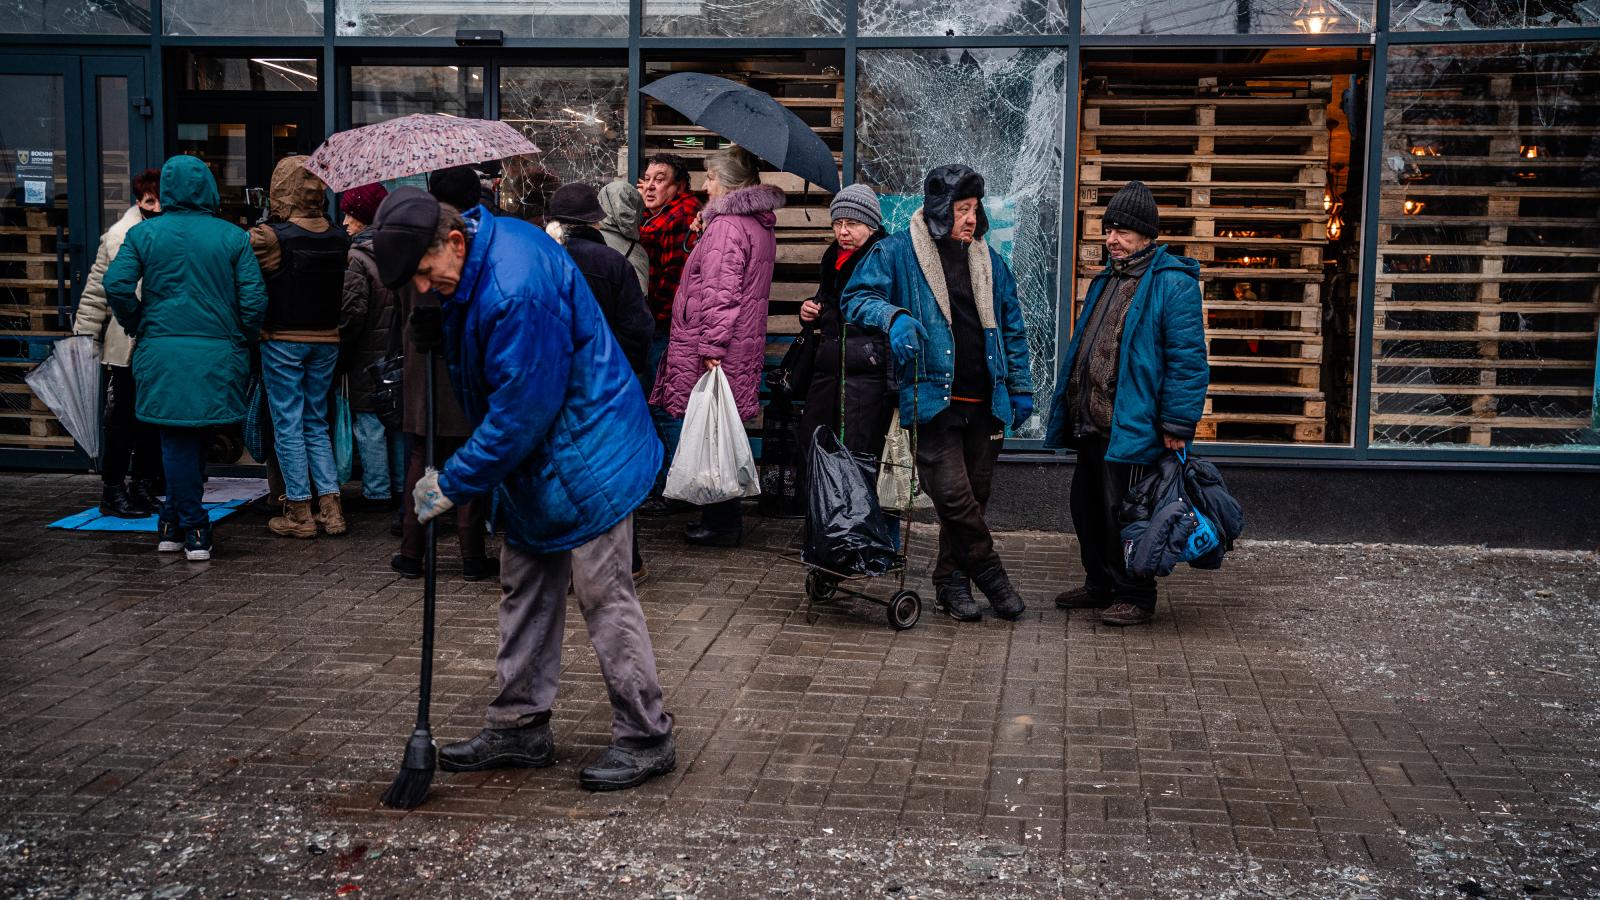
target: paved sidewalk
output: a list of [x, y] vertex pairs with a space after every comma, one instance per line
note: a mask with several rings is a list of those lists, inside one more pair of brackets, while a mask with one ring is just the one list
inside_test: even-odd
[[[98, 483], [84, 476], [0, 476], [0, 852], [0, 895], [58, 897], [392, 896], [785, 897], [1282, 896], [1600, 896], [1600, 558], [1588, 554], [1249, 542], [1217, 574], [1186, 570], [1163, 583], [1157, 623], [1120, 631], [1054, 608], [1049, 598], [1079, 577], [1070, 535], [1005, 533], [999, 546], [1030, 605], [1022, 621], [957, 626], [931, 609], [913, 631], [891, 632], [881, 608], [860, 602], [806, 612], [802, 570], [780, 558], [796, 546], [796, 523], [762, 520], [741, 551], [687, 549], [676, 538], [682, 519], [644, 523], [651, 578], [641, 591], [680, 740], [678, 772], [629, 794], [586, 795], [575, 775], [606, 743], [610, 712], [580, 617], [569, 615], [562, 695], [554, 714], [559, 759], [552, 769], [438, 777], [428, 805], [407, 816], [378, 808], [414, 716], [421, 583], [392, 576], [385, 516], [356, 514], [351, 537], [300, 542], [272, 537], [252, 512], [221, 525], [215, 562], [197, 565], [154, 553], [152, 539], [46, 531], [44, 523], [95, 502]], [[497, 586], [461, 582], [450, 537], [444, 539], [434, 729], [441, 742], [474, 734], [492, 689]], [[919, 529], [913, 559], [927, 565], [931, 532]]]

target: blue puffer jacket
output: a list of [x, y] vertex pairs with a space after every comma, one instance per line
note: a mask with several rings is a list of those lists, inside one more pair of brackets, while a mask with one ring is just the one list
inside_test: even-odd
[[563, 248], [539, 229], [516, 219], [498, 219], [480, 207], [466, 215], [478, 222], [455, 294], [445, 300], [445, 350], [452, 384], [476, 429], [441, 470], [440, 490], [457, 503], [494, 491], [497, 522], [510, 544], [532, 553], [551, 553], [579, 547], [612, 528], [635, 510], [650, 491], [664, 451], [651, 422], [642, 390], [582, 275]]
[[[954, 338], [951, 326], [950, 302], [936, 245], [920, 210], [913, 217], [909, 229], [879, 241], [856, 268], [841, 297], [846, 321], [853, 327], [867, 327], [887, 334], [893, 316], [907, 310], [928, 331], [918, 360], [896, 370], [900, 391], [900, 422], [927, 423], [949, 405], [954, 372]], [[980, 238], [972, 243], [969, 261], [975, 304], [982, 323], [992, 385], [991, 406], [994, 416], [1007, 425], [1012, 421], [1011, 396], [1033, 393], [1024, 321], [1013, 277], [1002, 258]]]
[[[1176, 437], [1191, 438], [1203, 412], [1209, 377], [1198, 263], [1193, 259], [1169, 254], [1164, 246], [1157, 246], [1126, 314], [1118, 366], [1111, 435], [1106, 458], [1116, 462], [1144, 465], [1156, 462], [1163, 452], [1162, 430], [1170, 431]], [[1072, 447], [1076, 445], [1070, 429], [1067, 390], [1083, 331], [1110, 275], [1103, 272], [1092, 281], [1057, 379], [1045, 443], [1048, 448]]]

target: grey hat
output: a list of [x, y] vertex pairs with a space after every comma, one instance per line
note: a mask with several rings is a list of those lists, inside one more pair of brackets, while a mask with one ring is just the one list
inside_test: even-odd
[[876, 231], [880, 229], [882, 224], [882, 214], [878, 196], [869, 188], [862, 184], [852, 184], [839, 191], [835, 196], [830, 206], [830, 220], [845, 218], [859, 221]]
[[1111, 200], [1103, 217], [1103, 228], [1120, 228], [1131, 230], [1151, 239], [1156, 238], [1159, 232], [1160, 220], [1157, 204], [1150, 191], [1141, 181], [1134, 180], [1126, 184]]

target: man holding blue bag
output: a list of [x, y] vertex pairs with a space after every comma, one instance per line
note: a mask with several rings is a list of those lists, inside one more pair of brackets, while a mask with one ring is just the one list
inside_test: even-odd
[[1120, 626], [1143, 624], [1152, 620], [1157, 600], [1154, 578], [1129, 574], [1123, 556], [1120, 512], [1127, 492], [1166, 451], [1184, 451], [1202, 417], [1209, 376], [1198, 262], [1172, 254], [1155, 242], [1160, 224], [1156, 201], [1145, 184], [1133, 180], [1112, 197], [1103, 219], [1109, 265], [1091, 282], [1056, 384], [1045, 446], [1078, 451], [1069, 503], [1085, 572], [1085, 584], [1056, 597], [1058, 608], [1099, 608], [1104, 624]]

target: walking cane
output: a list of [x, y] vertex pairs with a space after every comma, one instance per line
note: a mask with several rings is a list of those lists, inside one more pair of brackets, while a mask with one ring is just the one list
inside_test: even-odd
[[[437, 755], [429, 721], [434, 640], [436, 586], [436, 517], [425, 524], [423, 638], [421, 655], [418, 712], [414, 730], [407, 743], [400, 772], [381, 799], [382, 805], [400, 809], [416, 808], [426, 799], [436, 769]], [[433, 350], [425, 354], [425, 465], [430, 469], [434, 466], [435, 412], [435, 358]], [[410, 498], [402, 498], [402, 502], [410, 502]]]

